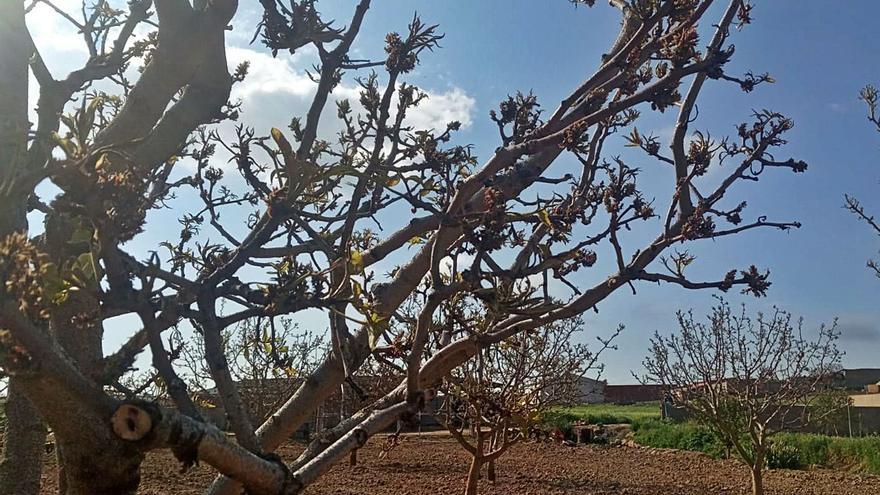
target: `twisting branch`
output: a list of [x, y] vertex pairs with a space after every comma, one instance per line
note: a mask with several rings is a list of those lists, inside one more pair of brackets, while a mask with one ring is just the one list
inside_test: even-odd
[[[529, 424], [514, 396], [537, 403], [521, 385], [532, 379], [551, 387], [565, 381], [547, 370], [567, 345], [542, 346], [536, 336], [600, 305], [610, 294], [643, 281], [673, 283], [686, 288], [728, 290], [736, 286], [759, 297], [770, 287], [768, 272], [754, 266], [728, 272], [720, 282], [691, 281], [685, 269], [697, 261], [683, 249], [669, 256], [672, 246], [702, 239], [720, 239], [760, 227], [792, 229], [798, 222], [744, 221], [746, 203], [725, 204], [738, 181], [753, 183], [775, 170], [805, 171], [806, 163], [773, 157], [793, 123], [781, 114], [762, 110], [727, 139], [694, 130], [698, 95], [708, 80], [734, 81], [747, 92], [770, 77], [724, 73], [732, 54], [729, 25], [750, 21], [748, 2], [734, 0], [714, 27], [704, 19], [712, 1], [613, 2], [623, 15], [620, 33], [596, 68], [547, 116], [536, 93], [513, 92], [489, 115], [500, 135], [500, 147], [479, 163], [470, 146], [453, 144], [462, 122], [421, 123], [413, 111], [432, 95], [404, 81], [443, 38], [438, 28], [414, 15], [406, 30], [385, 36], [383, 61], [355, 59], [350, 54], [371, 2], [359, 1], [346, 28], [324, 20], [314, 0], [265, 1], [257, 34], [275, 57], [311, 46], [320, 62], [309, 74], [317, 87], [307, 111], [279, 128], [219, 130], [213, 124], [237, 118], [245, 104], [228, 100], [232, 86], [250, 76], [246, 62], [228, 72], [224, 34], [237, 5], [234, 0], [133, 2], [127, 17], [111, 9], [87, 10], [76, 20], [90, 51], [91, 64], [66, 82], [56, 81], [37, 53], [32, 68], [45, 89], [31, 146], [35, 175], [13, 180], [13, 193], [30, 197], [37, 182], [48, 177], [61, 191], [52, 202], [31, 201], [47, 218], [46, 234], [38, 240], [19, 235], [0, 239], [2, 324], [16, 327], [0, 348], [4, 368], [19, 365], [37, 407], [46, 407], [67, 381], [74, 384], [62, 394], [91, 425], [79, 432], [52, 410], [46, 416], [61, 441], [82, 446], [107, 469], [100, 492], [133, 493], [143, 451], [170, 447], [186, 466], [200, 457], [222, 473], [207, 493], [230, 494], [244, 486], [252, 493], [297, 493], [313, 482], [340, 457], [395, 421], [402, 431], [440, 387], [469, 387], [468, 400], [485, 395], [476, 418], [492, 427], [473, 450], [489, 462], [519, 440], [512, 428]], [[313, 442], [290, 470], [270, 455], [342, 384], [370, 403]], [[46, 319], [66, 338], [85, 328], [92, 344], [110, 316], [135, 313], [144, 327], [105, 360], [95, 346], [95, 370], [39, 330]], [[307, 309], [323, 314], [331, 331], [326, 355], [294, 358], [287, 325]], [[144, 375], [188, 417], [133, 400], [122, 403], [103, 388], [108, 385], [128, 394], [150, 393], [120, 376], [149, 345], [154, 365]], [[639, 167], [608, 153], [606, 144], [622, 136], [629, 145], [656, 159], [671, 179], [664, 190], [642, 183]], [[238, 441], [230, 442], [197, 420], [196, 403], [213, 383]], [[671, 158], [660, 153], [660, 139], [634, 129], [644, 112], [663, 113], [678, 105]], [[405, 374], [397, 387], [368, 396], [353, 377], [380, 369]], [[175, 198], [199, 203], [181, 214], [179, 236], [154, 222], [151, 210], [171, 207]], [[251, 408], [246, 382], [251, 375], [265, 386], [271, 376], [287, 383]], [[159, 251], [137, 254], [134, 238], [159, 229]], [[563, 175], [549, 170], [558, 158], [570, 154], [577, 169]], [[321, 137], [332, 98], [339, 133]], [[73, 246], [48, 261], [43, 245]], [[726, 160], [737, 162], [719, 177], [705, 172]], [[196, 329], [190, 343], [176, 326], [186, 319]], [[715, 35], [705, 51], [698, 44], [701, 30]], [[350, 79], [356, 84], [353, 99], [338, 91]], [[633, 247], [629, 229], [652, 240]], [[157, 32], [135, 37], [138, 25], [156, 26]], [[667, 216], [658, 218], [656, 201], [669, 201]], [[242, 374], [243, 366], [261, 367], [262, 373]], [[684, 97], [679, 90], [690, 78], [691, 88]], [[657, 274], [658, 261], [670, 271]]]
[[[860, 99], [864, 101], [868, 107], [868, 119], [880, 133], [880, 117], [878, 117], [878, 104], [880, 104], [880, 94], [872, 85], [867, 85], [860, 91]], [[866, 223], [877, 235], [880, 235], [880, 224], [876, 221], [874, 216], [868, 213], [856, 197], [846, 194], [844, 207], [855, 215], [862, 221]], [[867, 260], [867, 267], [874, 272], [877, 277], [880, 278], [880, 263], [874, 259]]]

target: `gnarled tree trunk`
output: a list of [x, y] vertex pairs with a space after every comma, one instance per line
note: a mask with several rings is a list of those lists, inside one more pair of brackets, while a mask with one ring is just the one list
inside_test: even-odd
[[482, 459], [479, 454], [472, 456], [472, 461], [468, 473], [465, 491], [465, 495], [476, 495], [477, 493], [478, 482], [480, 477], [480, 472], [482, 465]]
[[[23, 168], [26, 155], [28, 120], [27, 115], [29, 58], [30, 54], [23, 1], [5, 1], [0, 3], [0, 187], [6, 187], [10, 180]], [[37, 410], [23, 392], [17, 378], [13, 376], [10, 380], [5, 408], [7, 421], [4, 437], [4, 446], [0, 463], [0, 494], [35, 495], [39, 493], [46, 429]], [[0, 237], [27, 229], [25, 197], [17, 201], [6, 201], [0, 207]]]
[[43, 451], [46, 434], [46, 428], [37, 410], [20, 389], [20, 382], [14, 376], [10, 381], [5, 409], [7, 423], [4, 439], [3, 453], [0, 462], [0, 493], [14, 495], [37, 495], [40, 491], [40, 482], [43, 459]]
[[[71, 293], [65, 302], [56, 307], [49, 318], [49, 330], [61, 346], [85, 374], [97, 383], [101, 372], [103, 327], [94, 317], [100, 310], [100, 303], [88, 289]], [[102, 477], [101, 473], [104, 467], [99, 467], [99, 461], [108, 454], [85, 451], [80, 438], [57, 433], [55, 437], [58, 466], [58, 476], [59, 492], [63, 494], [89, 493], [97, 483], [96, 478]], [[72, 240], [75, 232], [83, 220], [65, 215], [49, 215], [45, 221], [46, 232], [43, 237], [46, 250], [58, 266], [63, 266], [66, 262], [88, 252], [88, 246], [76, 245]], [[125, 470], [133, 469], [137, 470], [140, 462], [138, 460], [134, 465], [123, 468], [124, 478], [132, 477]], [[108, 459], [109, 462], [127, 465], [127, 460]], [[123, 482], [120, 488], [115, 482], [112, 489], [126, 489], [128, 482]]]

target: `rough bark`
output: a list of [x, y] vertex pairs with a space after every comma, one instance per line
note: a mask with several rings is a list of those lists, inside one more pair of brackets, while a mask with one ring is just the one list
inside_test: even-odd
[[752, 495], [764, 495], [763, 480], [763, 468], [760, 466], [753, 466], [750, 471], [751, 471]]
[[187, 416], [145, 401], [129, 401], [120, 404], [110, 416], [110, 423], [115, 436], [141, 452], [157, 449], [170, 449], [186, 468], [199, 460], [209, 464], [225, 475], [230, 476], [242, 482], [251, 495], [289, 495], [302, 491], [303, 483], [292, 475], [279, 458], [261, 457], [246, 449], [211, 424], [195, 420]]
[[488, 481], [493, 482], [497, 481], [496, 480], [495, 464], [495, 460], [493, 459], [488, 461], [487, 466], [487, 477]]
[[43, 449], [46, 436], [46, 427], [34, 406], [20, 389], [20, 381], [12, 379], [9, 385], [5, 409], [7, 424], [4, 440], [3, 454], [0, 460], [0, 493], [15, 495], [37, 495], [40, 490], [40, 481], [43, 459]]
[[73, 360], [49, 333], [22, 317], [10, 311], [9, 302], [4, 302], [0, 324], [27, 348], [35, 362], [41, 362], [38, 369], [29, 368], [18, 375], [22, 388], [48, 425], [52, 427], [58, 448], [62, 450], [64, 478], [60, 480], [64, 488], [63, 495], [107, 494], [135, 494], [139, 481], [139, 465], [143, 458], [142, 453], [127, 445], [114, 435], [107, 422], [116, 401], [106, 395], [73, 364]]
[[[67, 301], [52, 311], [48, 331], [31, 326], [17, 317], [5, 300], [6, 317], [0, 323], [21, 339], [41, 367], [22, 377], [22, 388], [55, 432], [59, 462], [59, 485], [63, 494], [135, 494], [140, 480], [139, 468], [145, 451], [116, 437], [108, 422], [115, 400], [103, 394], [102, 324], [98, 316], [99, 303], [90, 289], [73, 292]], [[159, 50], [111, 126], [99, 135], [97, 145], [131, 147], [135, 165], [154, 165], [174, 153], [193, 128], [211, 120], [228, 96], [231, 79], [226, 70], [223, 34], [237, 3], [233, 0], [200, 3], [198, 11], [187, 2], [171, 1], [155, 2], [161, 25]], [[131, 15], [121, 30], [112, 55], [105, 60], [90, 60], [86, 67], [70, 74], [64, 81], [53, 81], [45, 66], [34, 68], [40, 84], [39, 127], [32, 149], [27, 155], [27, 72], [32, 48], [24, 23], [23, 2], [0, 2], [0, 76], [1, 104], [20, 103], [23, 122], [7, 125], [6, 117], [16, 113], [3, 106], [3, 131], [20, 131], [20, 146], [7, 146], [8, 140], [3, 139], [0, 160], [0, 193], [5, 197], [0, 203], [0, 224], [15, 221], [15, 229], [22, 223], [26, 196], [31, 190], [20, 183], [22, 165], [11, 167], [10, 156], [23, 158], [19, 163], [41, 166], [53, 145], [45, 138], [58, 128], [58, 117], [69, 97], [87, 82], [104, 77], [118, 70], [123, 59], [122, 52], [135, 25], [146, 18], [151, 1], [131, 2]], [[57, 266], [90, 250], [90, 246], [68, 242], [80, 224], [74, 217], [49, 215], [43, 245]], [[15, 48], [25, 50], [22, 73], [10, 65]], [[177, 103], [166, 111], [171, 98], [188, 83], [188, 89]], [[14, 84], [23, 85], [23, 90], [8, 98]], [[18, 40], [6, 39], [15, 33], [13, 27], [20, 27]], [[19, 21], [20, 26], [11, 26], [13, 20]]]
[[[72, 292], [66, 301], [55, 308], [49, 319], [49, 331], [87, 377], [97, 380], [103, 370], [102, 361], [103, 325], [98, 321], [88, 316], [97, 314], [100, 310], [100, 304], [90, 289]], [[57, 462], [61, 468], [58, 472], [60, 492], [65, 494], [82, 493], [92, 485], [91, 479], [99, 475], [100, 471], [95, 471], [96, 461], [92, 461], [93, 454], [82, 450], [80, 438], [63, 435], [55, 435]], [[48, 216], [45, 223], [46, 231], [44, 238], [46, 250], [58, 266], [63, 266], [65, 262], [88, 252], [88, 246], [72, 244], [71, 239], [78, 224], [77, 220], [64, 216]]]
[[[12, 183], [26, 162], [27, 130], [29, 126], [27, 116], [29, 54], [23, 2], [8, 1], [0, 3], [0, 193], [13, 194], [10, 200], [0, 201], [0, 237], [16, 231], [26, 230], [26, 201], [12, 189]], [[46, 428], [36, 408], [24, 394], [17, 378], [13, 376], [10, 380], [5, 408], [7, 422], [4, 437], [4, 446], [0, 463], [0, 493], [19, 495], [39, 494]]]
[[476, 495], [482, 462], [479, 456], [474, 455], [472, 458], [468, 474], [464, 495]]
[[21, 171], [26, 161], [27, 131], [29, 126], [27, 117], [29, 44], [27, 31], [24, 20], [24, 8], [22, 2], [12, 1], [0, 2], [0, 192], [3, 196], [12, 195], [11, 200], [0, 201], [0, 236], [26, 228], [26, 203], [20, 193], [14, 189], [14, 179]]
[[22, 383], [34, 404], [40, 411], [48, 424], [52, 425], [63, 468], [63, 476], [59, 479], [62, 495], [113, 494], [127, 495], [136, 493], [140, 481], [139, 468], [144, 455], [115, 436], [109, 427], [107, 419], [112, 412], [112, 400], [98, 397], [84, 398], [79, 395], [75, 387], [70, 387], [66, 382], [50, 377], [37, 377], [22, 375]]

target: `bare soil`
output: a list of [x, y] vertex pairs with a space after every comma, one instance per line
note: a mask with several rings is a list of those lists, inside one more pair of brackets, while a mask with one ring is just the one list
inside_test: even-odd
[[[480, 481], [480, 494], [531, 495], [558, 494], [696, 495], [741, 494], [750, 492], [747, 470], [735, 461], [716, 460], [698, 453], [620, 446], [582, 446], [570, 447], [554, 443], [527, 443], [514, 446], [497, 463], [498, 482]], [[469, 459], [453, 439], [433, 435], [428, 436], [408, 436], [384, 457], [380, 456], [384, 439], [377, 436], [358, 454], [358, 466], [350, 467], [347, 458], [325, 475], [316, 486], [308, 488], [306, 494], [367, 494], [396, 495], [430, 493], [458, 493], [462, 491]], [[880, 495], [880, 477], [817, 469], [806, 471], [773, 470], [766, 474], [767, 493], [777, 495]], [[140, 493], [145, 495], [174, 494], [200, 494], [213, 477], [213, 471], [207, 466], [196, 467], [185, 474], [179, 474], [179, 465], [169, 453], [159, 453], [149, 456], [144, 466]], [[43, 494], [56, 493], [54, 460], [49, 460], [43, 481]], [[286, 459], [293, 459], [302, 447], [297, 444], [282, 447], [280, 454]]]

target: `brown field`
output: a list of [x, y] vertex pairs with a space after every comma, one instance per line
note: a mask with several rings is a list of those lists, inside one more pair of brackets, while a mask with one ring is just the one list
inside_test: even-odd
[[[584, 446], [570, 447], [549, 443], [516, 445], [498, 462], [498, 481], [493, 484], [481, 479], [480, 494], [540, 495], [548, 494], [707, 495], [748, 493], [748, 473], [737, 462], [715, 460], [698, 453], [628, 447]], [[321, 486], [308, 489], [306, 494], [385, 494], [458, 493], [462, 491], [468, 459], [452, 439], [436, 436], [409, 436], [383, 459], [379, 457], [382, 438], [373, 439], [359, 454], [359, 466], [349, 467], [347, 460], [333, 468], [321, 481]], [[859, 495], [880, 494], [880, 478], [826, 470], [798, 471], [777, 470], [767, 473], [767, 493], [779, 495]], [[213, 476], [209, 468], [202, 466], [183, 474], [178, 474], [179, 466], [169, 454], [151, 455], [145, 464], [141, 494], [199, 494]], [[44, 476], [44, 494], [55, 493], [54, 462], [50, 460]], [[290, 459], [301, 447], [293, 445], [282, 448], [281, 455]]]

